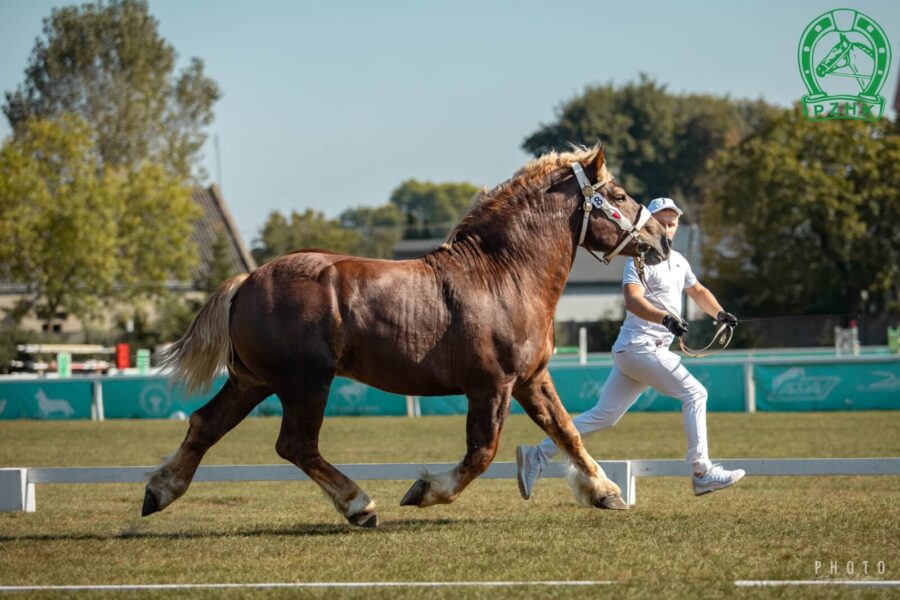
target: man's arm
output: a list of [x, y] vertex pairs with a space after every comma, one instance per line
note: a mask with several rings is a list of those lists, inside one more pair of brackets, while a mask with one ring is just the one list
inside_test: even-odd
[[715, 319], [717, 319], [720, 312], [725, 311], [712, 293], [700, 283], [698, 281], [693, 287], [684, 288], [687, 294], [704, 312]]
[[629, 283], [624, 285], [624, 296], [626, 309], [637, 316], [652, 323], [661, 324], [663, 319], [668, 313], [653, 306], [644, 296], [645, 290], [644, 286], [640, 284]]

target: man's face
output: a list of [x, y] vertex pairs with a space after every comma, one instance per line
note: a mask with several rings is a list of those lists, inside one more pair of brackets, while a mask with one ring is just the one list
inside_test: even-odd
[[668, 239], [673, 240], [677, 231], [679, 223], [679, 216], [677, 212], [671, 209], [665, 209], [658, 211], [652, 215], [656, 220], [662, 224], [666, 231], [666, 235]]

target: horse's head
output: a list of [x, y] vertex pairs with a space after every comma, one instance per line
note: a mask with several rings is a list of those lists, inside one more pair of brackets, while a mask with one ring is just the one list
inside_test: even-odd
[[[608, 172], [605, 165], [604, 150], [600, 147], [594, 155], [581, 164], [584, 174], [595, 190], [608, 204], [611, 215], [598, 207], [590, 211], [581, 245], [590, 250], [612, 252], [627, 241], [619, 253], [628, 256], [636, 256], [643, 252], [648, 264], [656, 264], [668, 258], [671, 245], [665, 234], [665, 229], [654, 219], [648, 217], [633, 237], [629, 233], [630, 226], [638, 225], [643, 221], [641, 212], [646, 212]], [[576, 240], [580, 239], [584, 221], [584, 208], [585, 196], [575, 176], [563, 181], [565, 193], [573, 195], [572, 203], [577, 206], [572, 219]]]
[[848, 64], [847, 59], [849, 51], [852, 45], [844, 33], [840, 33], [838, 42], [833, 46], [822, 60], [816, 65], [815, 69], [817, 76], [822, 77], [831, 73], [835, 70]]

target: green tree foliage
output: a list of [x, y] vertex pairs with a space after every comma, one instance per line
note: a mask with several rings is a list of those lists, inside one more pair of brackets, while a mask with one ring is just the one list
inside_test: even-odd
[[479, 189], [470, 183], [443, 183], [421, 182], [411, 179], [404, 182], [392, 192], [389, 202], [400, 209], [406, 216], [406, 235], [406, 239], [433, 238], [444, 236], [461, 217]]
[[209, 294], [215, 291], [221, 283], [232, 276], [237, 274], [234, 269], [234, 266], [228, 251], [228, 241], [224, 233], [220, 232], [210, 248], [211, 254], [205, 265], [203, 272], [198, 282], [198, 288]]
[[364, 256], [382, 258], [390, 258], [396, 243], [402, 239], [406, 217], [402, 211], [395, 204], [388, 204], [377, 207], [359, 207], [346, 210], [340, 216], [338, 220], [342, 227], [358, 232], [361, 237], [361, 242], [359, 247], [355, 249], [354, 253]]
[[642, 75], [639, 80], [618, 88], [610, 84], [588, 87], [584, 93], [566, 102], [558, 109], [556, 122], [542, 126], [524, 140], [523, 148], [536, 156], [552, 151], [567, 150], [572, 143], [590, 145], [600, 141], [606, 146], [606, 155], [618, 178], [632, 195], [648, 200], [660, 196], [672, 197], [686, 208], [689, 217], [696, 217], [699, 194], [707, 161], [721, 148], [732, 146], [767, 122], [772, 109], [761, 101], [737, 101], [705, 95], [679, 95], [668, 92], [665, 87]]
[[886, 119], [874, 124], [857, 121], [810, 122], [796, 110], [783, 111], [768, 129], [723, 152], [711, 165], [710, 184], [705, 197], [704, 224], [708, 280], [739, 314], [784, 315], [811, 313], [859, 314], [861, 291], [868, 291], [875, 305], [884, 304], [885, 292], [896, 290], [900, 269], [900, 139], [895, 124]]
[[144, 164], [126, 171], [103, 167], [91, 128], [79, 116], [67, 115], [55, 121], [35, 120], [21, 125], [17, 136], [7, 139], [0, 151], [0, 277], [27, 285], [26, 307], [48, 323], [63, 309], [86, 320], [99, 315], [102, 306], [117, 302], [129, 302], [162, 294], [169, 277], [187, 278], [195, 262], [194, 250], [183, 241], [189, 237], [196, 208], [190, 197], [190, 189], [156, 165]]
[[292, 212], [289, 219], [277, 211], [272, 212], [261, 230], [261, 234], [253, 251], [254, 257], [259, 264], [299, 249], [310, 248], [326, 249], [335, 252], [352, 254], [360, 247], [362, 239], [361, 233], [343, 228], [336, 220], [327, 219], [323, 213], [307, 209], [302, 213]]
[[17, 332], [14, 326], [0, 321], [0, 374], [5, 374], [10, 372], [11, 368], [11, 362], [16, 358], [17, 354], [16, 348]]
[[258, 264], [300, 248], [320, 248], [359, 256], [390, 258], [396, 243], [402, 239], [425, 239], [442, 237], [461, 218], [479, 188], [469, 183], [442, 183], [420, 182], [412, 179], [403, 183], [393, 191], [388, 203], [377, 207], [357, 207], [346, 210], [336, 219], [328, 219], [321, 213], [309, 210], [302, 213], [293, 212], [289, 218], [276, 211], [270, 214], [252, 251]]
[[26, 72], [25, 82], [14, 93], [7, 93], [3, 110], [17, 136], [32, 118], [54, 118], [65, 113], [77, 113], [92, 126], [101, 164], [114, 167], [138, 165], [147, 160], [165, 166], [168, 173], [187, 178], [196, 164], [205, 138], [203, 130], [213, 119], [212, 105], [221, 95], [215, 82], [205, 76], [202, 61], [194, 57], [185, 68], [175, 73], [177, 53], [159, 34], [157, 20], [149, 14], [146, 2], [141, 0], [114, 0], [55, 9], [44, 22], [43, 36], [37, 39]]

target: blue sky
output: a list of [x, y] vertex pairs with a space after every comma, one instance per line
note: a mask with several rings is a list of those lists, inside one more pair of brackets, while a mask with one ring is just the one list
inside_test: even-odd
[[[644, 71], [673, 90], [763, 99], [786, 106], [806, 93], [797, 71], [796, 47], [804, 27], [817, 15], [838, 7], [856, 8], [885, 27], [893, 50], [892, 72], [881, 94], [892, 104], [900, 56], [900, 2], [615, 2], [571, 0], [565, 3], [468, 1], [438, 2], [352, 2], [197, 0], [150, 0], [150, 11], [159, 19], [161, 33], [178, 50], [182, 64], [196, 55], [225, 93], [208, 133], [219, 135], [223, 191], [244, 237], [250, 244], [270, 211], [314, 208], [334, 217], [349, 206], [384, 204], [393, 188], [407, 178], [437, 181], [467, 181], [491, 187], [507, 178], [529, 158], [521, 149], [522, 139], [555, 117], [555, 108], [591, 84], [628, 82]], [[43, 19], [53, 7], [72, 3], [37, 0], [0, 0], [0, 90], [10, 91], [24, 80], [23, 72]], [[212, 179], [217, 175], [211, 143], [204, 159]], [[0, 119], [0, 137], [10, 132], [5, 119]]]

